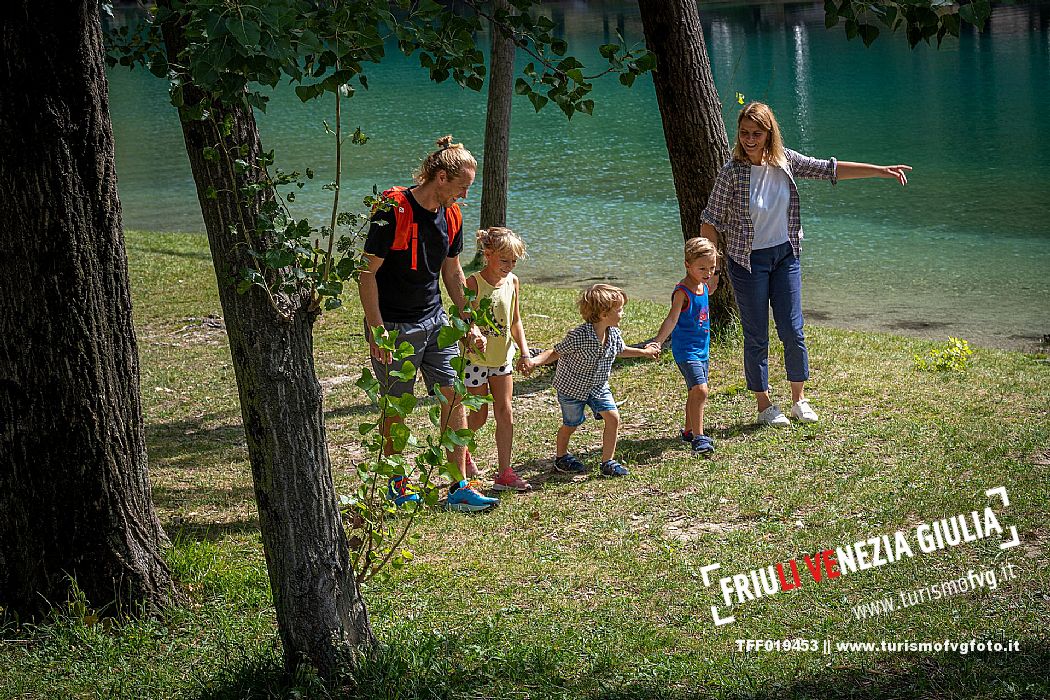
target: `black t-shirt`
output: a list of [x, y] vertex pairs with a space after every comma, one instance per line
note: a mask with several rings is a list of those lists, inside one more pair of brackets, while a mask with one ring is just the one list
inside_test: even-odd
[[380, 311], [385, 322], [416, 322], [430, 318], [437, 313], [442, 304], [439, 282], [441, 267], [447, 257], [456, 257], [462, 252], [462, 231], [458, 232], [453, 243], [449, 245], [445, 208], [441, 207], [436, 213], [423, 208], [416, 201], [410, 191], [406, 191], [406, 198], [412, 207], [413, 221], [417, 225], [416, 258], [416, 270], [411, 269], [413, 247], [410, 241], [406, 250], [392, 250], [395, 234], [395, 208], [374, 215], [364, 247], [364, 252], [385, 259], [376, 276]]

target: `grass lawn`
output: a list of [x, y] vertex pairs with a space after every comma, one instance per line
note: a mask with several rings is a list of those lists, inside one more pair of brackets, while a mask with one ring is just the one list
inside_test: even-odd
[[[918, 372], [911, 358], [938, 345], [928, 341], [810, 326], [808, 330], [812, 378], [807, 390], [822, 422], [779, 431], [754, 427], [753, 401], [744, 384], [740, 340], [713, 347], [708, 429], [719, 445], [714, 459], [699, 460], [677, 439], [685, 388], [672, 358], [617, 362], [611, 382], [623, 419], [618, 456], [632, 472], [624, 479], [570, 478], [552, 472], [554, 435], [561, 418], [546, 369], [515, 385], [515, 466], [536, 488], [532, 494], [505, 496], [498, 510], [475, 516], [429, 511], [418, 517], [414, 562], [365, 592], [383, 652], [359, 669], [345, 692], [351, 697], [574, 698], [1050, 698], [1048, 485], [1050, 481], [1050, 367], [1046, 356], [979, 349], [965, 372]], [[173, 545], [168, 558], [191, 602], [158, 620], [99, 622], [73, 601], [44, 625], [3, 629], [0, 641], [0, 697], [167, 698], [324, 697], [313, 677], [284, 678], [233, 377], [206, 240], [200, 235], [130, 233], [127, 240], [142, 368], [141, 382], [154, 498]], [[346, 493], [363, 458], [356, 425], [373, 410], [354, 384], [366, 355], [356, 294], [350, 290], [345, 308], [324, 315], [315, 330], [317, 370], [326, 392], [327, 428], [337, 488]], [[901, 530], [910, 540], [915, 556], [816, 583], [802, 556]], [[572, 291], [530, 287], [528, 263], [521, 266], [525, 330], [534, 346], [548, 347], [579, 321]], [[929, 554], [916, 547], [916, 525], [991, 507], [1005, 532]], [[726, 608], [716, 579], [797, 559], [801, 587]], [[900, 609], [900, 594], [966, 576], [970, 570], [999, 572], [996, 585]], [[847, 650], [838, 643], [970, 642], [1018, 643], [1018, 651]], [[666, 312], [663, 306], [632, 299], [622, 325], [628, 343], [651, 337]], [[575, 435], [572, 449], [591, 465], [599, 459], [600, 425], [590, 420]], [[818, 649], [749, 650], [743, 640], [817, 640]], [[495, 457], [492, 420], [479, 434], [478, 462], [491, 470]], [[777, 400], [787, 402], [779, 345], [769, 358]], [[888, 598], [898, 603], [895, 611], [860, 619], [854, 607]], [[718, 562], [722, 565], [706, 588], [702, 567]], [[984, 491], [1004, 485], [1010, 506]], [[711, 607], [737, 621], [716, 627]], [[1021, 545], [1002, 550], [1014, 525]], [[1010, 563], [1016, 577], [1001, 580]]]

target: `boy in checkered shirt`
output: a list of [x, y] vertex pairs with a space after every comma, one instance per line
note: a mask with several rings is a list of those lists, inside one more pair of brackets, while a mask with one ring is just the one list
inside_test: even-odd
[[585, 420], [584, 409], [590, 407], [596, 418], [604, 421], [602, 456], [599, 472], [603, 477], [625, 476], [629, 471], [614, 458], [620, 417], [609, 386], [612, 364], [616, 357], [658, 358], [659, 347], [633, 348], [625, 345], [618, 326], [628, 297], [622, 289], [606, 284], [597, 284], [582, 292], [578, 303], [581, 314], [586, 322], [570, 331], [562, 341], [533, 358], [524, 358], [522, 370], [527, 374], [538, 366], [558, 360], [553, 384], [557, 391], [564, 422], [557, 434], [555, 467], [558, 471], [574, 474], [585, 474], [589, 469], [568, 451], [569, 438]]

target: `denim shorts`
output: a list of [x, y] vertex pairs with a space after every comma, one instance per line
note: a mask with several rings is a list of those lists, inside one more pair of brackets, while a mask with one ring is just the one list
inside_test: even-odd
[[567, 396], [559, 392], [558, 399], [562, 414], [563, 424], [568, 427], [577, 427], [586, 421], [584, 409], [588, 406], [595, 414], [595, 418], [600, 419], [599, 414], [609, 411], [616, 411], [617, 407], [609, 385], [595, 391], [585, 400], [578, 400]]
[[[383, 325], [389, 331], [398, 331], [396, 343], [408, 342], [412, 345], [414, 352], [408, 359], [416, 369], [415, 375], [409, 380], [401, 380], [388, 374], [393, 369], [400, 370], [402, 365], [381, 363], [373, 357], [371, 361], [375, 377], [379, 382], [382, 394], [398, 397], [407, 393], [412, 393], [416, 377], [421, 371], [428, 392], [432, 392], [434, 383], [441, 387], [452, 386], [457, 375], [451, 364], [451, 360], [459, 354], [456, 343], [444, 349], [438, 346], [438, 338], [440, 330], [447, 322], [446, 314], [442, 311], [432, 317], [418, 322], [388, 322]], [[371, 331], [366, 322], [365, 334], [366, 340], [371, 340]]]
[[709, 361], [691, 360], [676, 363], [686, 382], [687, 389], [691, 389], [695, 386], [708, 383], [709, 365]]

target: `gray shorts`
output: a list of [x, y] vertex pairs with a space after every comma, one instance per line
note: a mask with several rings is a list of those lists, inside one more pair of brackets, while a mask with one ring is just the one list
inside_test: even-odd
[[[372, 357], [371, 361], [374, 373], [384, 394], [398, 396], [413, 392], [415, 378], [421, 370], [428, 393], [433, 394], [433, 387], [436, 383], [439, 387], [452, 386], [457, 375], [451, 364], [451, 358], [458, 356], [458, 345], [454, 344], [441, 350], [438, 345], [438, 336], [441, 328], [447, 324], [447, 318], [442, 310], [432, 318], [417, 322], [388, 322], [383, 325], [389, 331], [398, 331], [396, 343], [409, 342], [414, 349], [414, 353], [406, 359], [417, 369], [411, 380], [402, 380], [388, 375], [391, 369], [401, 369], [399, 364], [384, 364]], [[365, 336], [367, 341], [371, 342], [371, 330], [365, 323]]]

